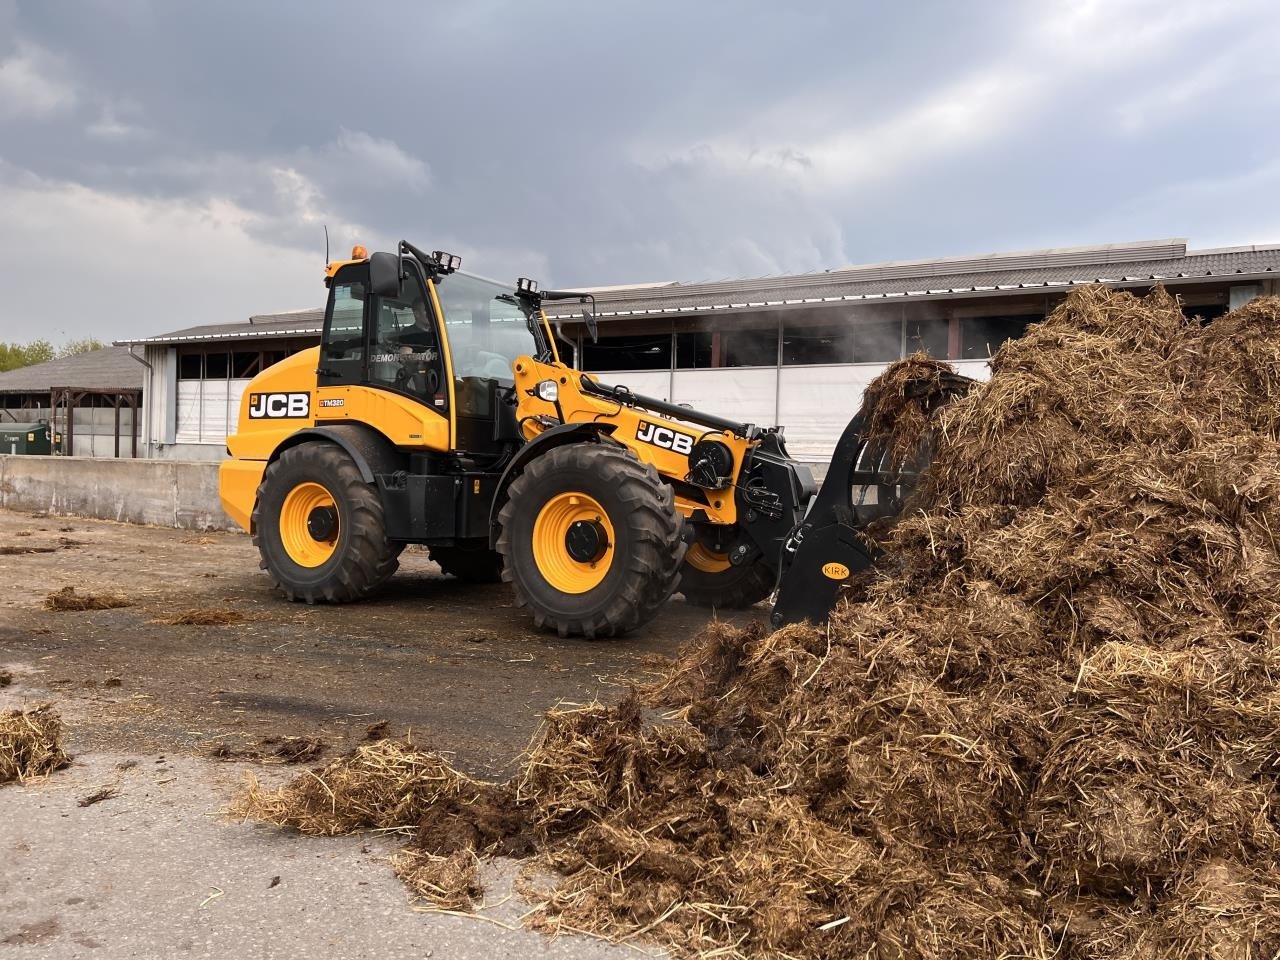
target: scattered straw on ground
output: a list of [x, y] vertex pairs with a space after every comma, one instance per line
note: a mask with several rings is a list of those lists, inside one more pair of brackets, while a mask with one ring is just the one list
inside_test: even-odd
[[24, 710], [18, 709], [0, 712], [0, 784], [16, 780], [24, 783], [45, 778], [52, 772], [67, 765], [71, 760], [62, 747], [62, 722], [58, 713], [48, 704]]
[[112, 799], [118, 796], [118, 785], [112, 784], [101, 787], [89, 794], [77, 800], [77, 806], [82, 807], [88, 807], [104, 801]]
[[[677, 956], [1073, 960], [1262, 960], [1280, 955], [1280, 298], [1261, 299], [1202, 327], [1161, 290], [1147, 297], [1086, 287], [993, 358], [991, 379], [913, 426], [913, 437], [930, 436], [935, 457], [888, 542], [878, 578], [844, 600], [826, 628], [709, 628], [685, 649], [661, 680], [615, 704], [552, 710], [519, 775], [504, 786], [479, 784], [405, 741], [375, 743], [273, 792], [250, 785], [238, 813], [320, 834], [376, 826], [417, 827], [404, 873], [416, 894], [455, 903], [472, 887], [464, 856], [532, 844], [553, 881], [530, 888], [532, 926], [661, 944]], [[873, 393], [902, 377], [896, 366]]]
[[238, 611], [221, 608], [192, 608], [158, 620], [156, 622], [171, 625], [204, 626], [220, 626], [241, 624], [249, 621], [250, 617]]
[[407, 848], [391, 860], [394, 872], [408, 887], [415, 898], [429, 901], [441, 909], [458, 910], [470, 907], [482, 897], [483, 890], [478, 877], [478, 860], [474, 851], [461, 849], [443, 857], [413, 848]]
[[472, 801], [478, 792], [478, 784], [452, 768], [442, 757], [420, 753], [409, 738], [402, 741], [386, 740], [364, 746], [318, 770], [307, 774], [276, 790], [263, 790], [252, 775], [246, 775], [246, 788], [227, 810], [229, 816], [272, 823], [312, 835], [333, 836], [364, 828], [412, 829], [439, 800]]
[[328, 744], [320, 738], [287, 736], [263, 738], [258, 747], [243, 748], [219, 743], [207, 752], [209, 757], [220, 760], [252, 760], [267, 763], [282, 763], [289, 764], [312, 763], [319, 759], [328, 748]]
[[67, 586], [56, 592], [48, 595], [43, 603], [46, 609], [57, 611], [84, 611], [114, 609], [133, 605], [133, 601], [122, 595], [106, 592], [97, 593], [91, 592], [78, 593], [74, 586]]

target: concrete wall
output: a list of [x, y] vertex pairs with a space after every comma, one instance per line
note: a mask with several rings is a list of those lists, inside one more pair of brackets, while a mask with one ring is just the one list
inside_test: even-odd
[[189, 461], [216, 462], [226, 459], [225, 443], [173, 443], [171, 444], [158, 444], [153, 448], [151, 456], [156, 459]]
[[217, 463], [146, 460], [0, 455], [0, 507], [11, 509], [192, 529], [237, 529], [222, 510], [218, 498]]

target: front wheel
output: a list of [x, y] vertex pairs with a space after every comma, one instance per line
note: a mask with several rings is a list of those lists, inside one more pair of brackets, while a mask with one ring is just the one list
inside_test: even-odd
[[364, 481], [353, 460], [337, 445], [316, 442], [303, 444], [284, 451], [264, 472], [252, 517], [253, 541], [259, 550], [261, 563], [279, 590], [292, 601], [349, 603], [369, 595], [397, 569], [400, 547], [387, 540], [382, 506], [375, 489]]
[[626, 448], [600, 443], [580, 443], [557, 447], [534, 460], [511, 484], [508, 497], [499, 514], [501, 533], [496, 546], [504, 558], [503, 578], [511, 582], [518, 605], [530, 607], [537, 625], [558, 631], [559, 635], [592, 638], [619, 636], [649, 621], [677, 587], [685, 546], [681, 538], [682, 520], [674, 505], [674, 496], [651, 465], [643, 464]]
[[689, 548], [682, 570], [680, 590], [688, 601], [697, 605], [721, 609], [742, 609], [752, 606], [768, 597], [774, 589], [776, 577], [773, 571], [762, 561], [736, 566], [731, 564], [727, 554], [720, 553], [698, 541]]

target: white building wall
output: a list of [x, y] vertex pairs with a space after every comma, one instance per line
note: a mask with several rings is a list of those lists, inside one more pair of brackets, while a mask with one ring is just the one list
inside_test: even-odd
[[141, 354], [146, 363], [144, 367], [143, 412], [139, 445], [139, 455], [143, 457], [156, 457], [165, 445], [172, 442], [172, 430], [169, 425], [173, 417], [174, 399], [174, 384], [176, 380], [176, 351], [166, 346], [145, 346]]
[[660, 371], [635, 371], [607, 372], [596, 374], [602, 383], [609, 386], [625, 386], [633, 392], [664, 400], [671, 401], [672, 386], [671, 373], [668, 369]]
[[[859, 409], [866, 386], [887, 368], [888, 363], [803, 366], [786, 366], [779, 368], [730, 368], [666, 371], [592, 371], [606, 384], [627, 386], [632, 391], [684, 404], [700, 411], [762, 426], [783, 425], [788, 452], [798, 460], [825, 465], [844, 427]], [[984, 381], [990, 374], [987, 360], [952, 361], [958, 373]], [[667, 383], [672, 384], [674, 397], [668, 397]]]
[[887, 364], [851, 364], [847, 365], [793, 366], [781, 368], [778, 423], [785, 427], [784, 435], [788, 451], [796, 459], [812, 462], [828, 462], [836, 441], [861, 404], [862, 395], [867, 385], [886, 368]]
[[139, 455], [160, 459], [183, 460], [219, 460], [225, 457], [226, 438], [229, 432], [234, 432], [240, 401], [249, 379], [217, 380], [179, 380], [177, 374], [177, 350], [170, 346], [147, 346], [144, 357], [151, 365], [144, 394], [143, 434], [139, 443]]
[[689, 405], [694, 409], [748, 423], [771, 427], [776, 421], [777, 368], [722, 368], [714, 369], [676, 371], [674, 377], [674, 402]]
[[226, 436], [235, 431], [241, 398], [251, 379], [232, 379], [228, 380], [179, 380], [176, 385], [177, 393], [176, 421], [174, 444], [212, 444], [225, 448]]

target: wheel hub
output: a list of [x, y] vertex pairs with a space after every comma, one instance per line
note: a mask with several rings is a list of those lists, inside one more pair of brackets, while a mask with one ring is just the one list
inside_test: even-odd
[[544, 503], [534, 521], [532, 543], [535, 563], [541, 575], [552, 588], [566, 594], [585, 594], [604, 582], [612, 566], [614, 550], [614, 528], [603, 505], [588, 493], [576, 491], [566, 491], [552, 496]]
[[600, 522], [594, 519], [589, 520], [577, 520], [570, 524], [565, 536], [565, 546], [570, 558], [579, 563], [593, 563], [600, 559], [608, 546], [608, 536]]
[[290, 490], [283, 501], [278, 518], [278, 529], [281, 542], [290, 559], [301, 567], [316, 568], [326, 563], [335, 555], [340, 534], [341, 522], [334, 497], [322, 484], [312, 481], [303, 481]]
[[325, 542], [332, 541], [337, 528], [338, 520], [336, 512], [333, 507], [325, 506], [318, 506], [310, 511], [307, 520], [307, 530], [312, 539], [318, 542]]
[[696, 541], [690, 546], [686, 556], [686, 563], [695, 569], [710, 574], [717, 574], [725, 572], [731, 568], [731, 562], [728, 555], [724, 552]]

